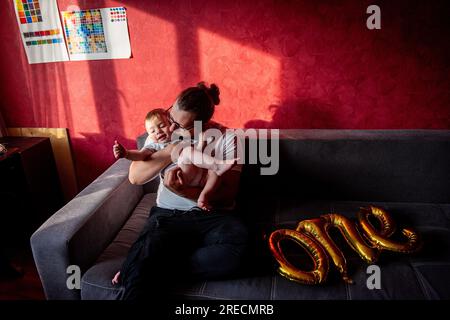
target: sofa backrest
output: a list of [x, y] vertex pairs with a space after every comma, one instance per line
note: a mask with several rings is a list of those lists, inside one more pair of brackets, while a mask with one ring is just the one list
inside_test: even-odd
[[257, 167], [249, 168], [244, 173], [242, 188], [259, 186], [261, 194], [274, 193], [293, 195], [299, 198], [310, 199], [413, 202], [450, 203], [450, 131], [426, 130], [280, 130], [280, 167], [277, 177], [261, 176]]
[[[252, 194], [264, 199], [265, 195], [283, 195], [306, 199], [369, 201], [419, 202], [432, 203], [450, 203], [450, 130], [354, 130], [298, 129], [293, 130], [280, 130], [279, 159], [279, 172], [273, 176], [260, 175], [261, 164], [245, 164], [240, 189], [241, 196]], [[147, 134], [138, 137], [138, 147], [142, 147]], [[247, 137], [245, 147], [248, 154], [248, 144], [253, 142]]]

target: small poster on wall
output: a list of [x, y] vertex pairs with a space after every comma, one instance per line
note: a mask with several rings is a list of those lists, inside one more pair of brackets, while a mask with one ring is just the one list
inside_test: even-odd
[[61, 12], [70, 60], [86, 60], [109, 59], [125, 59], [131, 57], [131, 50], [128, 29], [126, 8], [122, 7], [116, 7], [112, 8], [108, 8]]
[[13, 0], [18, 24], [29, 64], [62, 61], [68, 61], [69, 59], [62, 29], [56, 0]]

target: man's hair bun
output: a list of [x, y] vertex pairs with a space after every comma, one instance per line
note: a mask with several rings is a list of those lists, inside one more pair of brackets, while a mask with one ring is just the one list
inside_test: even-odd
[[220, 97], [219, 99], [220, 92], [219, 87], [215, 84], [213, 82], [209, 88], [206, 83], [202, 81], [197, 84], [197, 87], [203, 89], [209, 97], [213, 103], [214, 105], [218, 105], [220, 102]]
[[220, 102], [220, 97], [219, 99], [220, 92], [219, 88], [216, 84], [212, 83], [209, 89], [209, 94], [213, 101], [215, 105], [218, 105]]

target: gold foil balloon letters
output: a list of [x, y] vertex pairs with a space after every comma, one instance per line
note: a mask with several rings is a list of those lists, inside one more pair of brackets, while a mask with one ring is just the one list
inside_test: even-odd
[[[347, 264], [344, 255], [331, 238], [329, 232], [330, 228], [337, 228], [350, 246], [366, 263], [371, 264], [376, 262], [381, 250], [388, 250], [403, 253], [413, 253], [421, 249], [421, 242], [419, 234], [410, 229], [402, 229], [401, 233], [406, 237], [406, 242], [397, 242], [390, 239], [396, 229], [394, 219], [384, 210], [373, 205], [366, 208], [360, 208], [358, 215], [359, 226], [362, 232], [358, 231], [358, 224], [354, 223], [350, 219], [338, 214], [327, 214], [315, 219], [305, 220], [298, 223], [296, 230], [286, 229], [280, 229], [273, 232], [269, 238], [269, 246], [272, 253], [279, 265], [278, 272], [283, 276], [291, 280], [306, 284], [319, 284], [325, 282], [329, 271], [329, 255], [341, 274], [343, 280], [348, 283], [353, 283], [347, 274]], [[281, 246], [282, 240], [293, 240], [306, 251], [314, 263], [313, 269], [305, 271], [297, 268], [291, 264], [283, 253]], [[369, 219], [371, 215], [377, 219], [380, 225], [379, 230], [373, 226]]]

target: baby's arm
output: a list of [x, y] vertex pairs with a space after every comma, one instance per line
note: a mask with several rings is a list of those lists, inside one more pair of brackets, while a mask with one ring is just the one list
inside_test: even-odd
[[127, 154], [125, 158], [132, 161], [143, 161], [149, 156], [155, 152], [155, 150], [154, 149], [150, 149], [144, 148], [146, 149], [138, 150], [127, 150]]
[[125, 158], [132, 161], [143, 161], [148, 157], [156, 151], [153, 149], [149, 149], [145, 148], [141, 150], [128, 150], [122, 145], [116, 141], [113, 147], [113, 152], [116, 159], [123, 158]]

